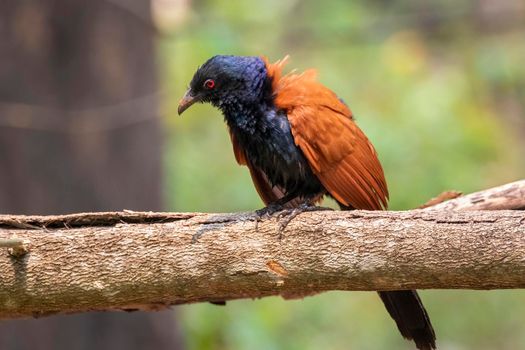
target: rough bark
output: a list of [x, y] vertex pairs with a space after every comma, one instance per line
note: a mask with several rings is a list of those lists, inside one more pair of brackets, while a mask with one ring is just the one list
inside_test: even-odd
[[93, 213], [46, 217], [0, 216], [0, 239], [22, 239], [30, 252], [22, 256], [12, 256], [5, 247], [0, 252], [0, 317], [11, 318], [75, 312], [90, 310], [163, 308], [172, 304], [280, 295], [286, 298], [302, 297], [328, 290], [373, 290], [451, 288], [485, 289], [525, 287], [525, 213], [521, 211], [460, 211], [414, 210], [403, 212], [325, 212], [304, 213], [289, 224], [279, 239], [279, 221], [272, 218], [256, 223], [252, 214], [150, 213], [135, 212]]

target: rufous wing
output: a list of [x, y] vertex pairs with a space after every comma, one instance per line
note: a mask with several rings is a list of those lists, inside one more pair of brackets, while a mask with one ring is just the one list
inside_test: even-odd
[[330, 90], [317, 81], [315, 71], [310, 70], [300, 74], [291, 73], [283, 76], [281, 70], [285, 60], [272, 64], [266, 63], [270, 75], [273, 79], [274, 102], [277, 107], [286, 111], [296, 145], [302, 150], [312, 169], [328, 192], [341, 204], [358, 209], [376, 210], [387, 208], [388, 192], [383, 170], [374, 147], [352, 119], [352, 114], [348, 107]]

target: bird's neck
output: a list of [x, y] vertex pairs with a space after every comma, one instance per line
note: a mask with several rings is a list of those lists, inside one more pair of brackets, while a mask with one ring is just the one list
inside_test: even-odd
[[261, 126], [264, 130], [264, 125], [267, 113], [275, 108], [271, 97], [270, 84], [265, 77], [261, 77], [261, 81], [254, 84], [254, 88], [242, 95], [231, 96], [222, 100], [220, 105], [218, 105], [224, 116], [226, 122], [231, 129], [236, 132], [252, 135], [261, 130]]
[[261, 123], [264, 123], [264, 114], [270, 108], [262, 101], [258, 102], [260, 103], [250, 104], [237, 103], [229, 105], [224, 108], [221, 108], [226, 122], [230, 128], [236, 132], [238, 132], [252, 135], [256, 133], [260, 128]]

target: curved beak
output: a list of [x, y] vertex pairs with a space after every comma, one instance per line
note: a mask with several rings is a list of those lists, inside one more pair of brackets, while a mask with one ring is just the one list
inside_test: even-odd
[[187, 109], [196, 102], [197, 102], [196, 96], [193, 95], [191, 89], [188, 89], [182, 98], [179, 102], [178, 109], [178, 114], [180, 115]]

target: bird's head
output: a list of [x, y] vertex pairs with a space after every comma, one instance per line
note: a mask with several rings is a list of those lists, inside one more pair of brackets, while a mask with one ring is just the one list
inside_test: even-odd
[[209, 103], [224, 110], [233, 105], [246, 105], [261, 99], [264, 93], [264, 88], [267, 76], [266, 66], [262, 58], [249, 56], [224, 56], [220, 55], [211, 58], [198, 69], [191, 80], [189, 88], [179, 103], [178, 110], [179, 115], [196, 102]]

